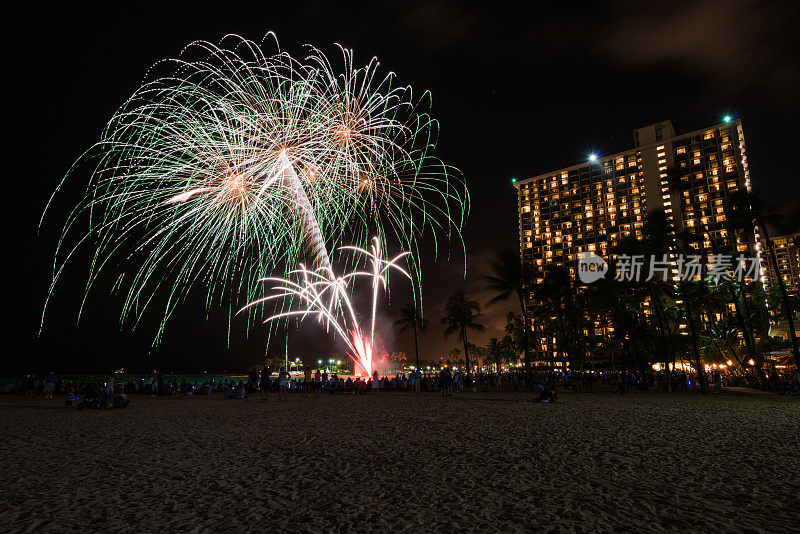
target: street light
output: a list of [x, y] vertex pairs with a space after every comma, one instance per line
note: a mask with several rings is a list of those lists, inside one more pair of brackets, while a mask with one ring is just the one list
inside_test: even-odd
[[590, 155], [589, 153], [588, 159], [590, 163], [595, 163], [598, 161], [598, 157], [596, 153], [591, 153]]

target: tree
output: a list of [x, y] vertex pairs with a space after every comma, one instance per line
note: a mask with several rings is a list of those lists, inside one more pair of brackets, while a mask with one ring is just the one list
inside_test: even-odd
[[501, 342], [496, 337], [492, 337], [487, 345], [484, 349], [485, 355], [484, 359], [486, 363], [496, 366], [498, 373], [504, 356]]
[[420, 363], [418, 345], [418, 333], [426, 335], [431, 322], [422, 317], [418, 309], [413, 302], [409, 301], [401, 311], [401, 318], [395, 322], [395, 325], [400, 327], [399, 333], [401, 334], [411, 329], [413, 333], [416, 359], [416, 369], [420, 370]]
[[473, 359], [473, 363], [480, 361], [482, 365], [491, 364], [491, 356], [488, 351], [487, 347], [470, 342], [469, 345], [469, 352]]
[[[487, 288], [495, 292], [496, 296], [488, 302], [487, 306], [506, 300], [514, 295], [518, 299], [526, 332], [530, 329], [529, 317], [526, 302], [528, 297], [527, 284], [527, 277], [522, 265], [521, 259], [518, 253], [512, 249], [504, 249], [497, 252], [495, 257], [489, 263], [492, 273], [481, 277], [487, 284]], [[531, 368], [529, 344], [527, 335], [522, 337], [526, 373], [530, 373]]]
[[480, 332], [485, 331], [485, 327], [477, 321], [484, 316], [480, 312], [481, 308], [478, 302], [469, 298], [465, 295], [463, 290], [458, 290], [448, 301], [445, 308], [445, 313], [441, 320], [441, 324], [445, 326], [444, 334], [445, 338], [457, 332], [459, 341], [463, 344], [465, 359], [467, 370], [467, 382], [471, 384], [471, 370], [469, 356], [469, 345], [468, 334], [471, 329]]
[[536, 313], [541, 317], [548, 318], [553, 327], [553, 333], [557, 340], [557, 347], [560, 354], [566, 353], [567, 358], [572, 364], [576, 361], [574, 357], [576, 353], [569, 335], [570, 329], [574, 333], [577, 329], [575, 321], [579, 314], [575, 306], [574, 289], [568, 270], [563, 266], [555, 264], [545, 275], [543, 282], [536, 287], [534, 293], [534, 298]]
[[738, 227], [748, 232], [753, 224], [757, 227], [765, 242], [768, 255], [768, 264], [779, 289], [782, 303], [787, 322], [795, 364], [800, 370], [800, 351], [794, 323], [793, 312], [787, 290], [782, 278], [778, 273], [780, 272], [772, 240], [769, 235], [766, 223], [769, 216], [761, 206], [759, 199], [750, 192], [743, 191], [731, 194], [729, 201]]
[[[494, 365], [497, 372], [501, 372], [501, 366], [504, 362], [508, 362], [517, 357], [518, 355], [516, 343], [508, 333], [499, 340], [495, 337], [491, 338], [487, 346], [482, 348], [484, 353], [484, 359], [487, 364]], [[509, 316], [514, 317], [513, 312], [509, 312]]]
[[[526, 327], [524, 320], [522, 316], [512, 311], [506, 315], [505, 335], [510, 339], [510, 349], [513, 354], [509, 355], [509, 360], [519, 358], [519, 354], [523, 351], [526, 344], [530, 347], [536, 342], [531, 338], [532, 334], [532, 330]], [[528, 339], [524, 339], [527, 335]]]

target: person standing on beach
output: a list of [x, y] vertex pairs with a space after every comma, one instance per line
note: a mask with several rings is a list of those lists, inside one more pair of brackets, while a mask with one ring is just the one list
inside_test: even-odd
[[312, 372], [310, 367], [307, 364], [304, 368], [304, 397], [308, 397], [311, 391], [312, 385]]
[[23, 386], [25, 393], [26, 398], [31, 398], [34, 396], [35, 382], [35, 374], [31, 372], [25, 375], [23, 382]]
[[254, 399], [255, 393], [258, 389], [259, 379], [259, 373], [254, 367], [249, 374], [248, 378], [247, 387], [248, 399]]
[[263, 399], [266, 393], [266, 400], [270, 399], [269, 398], [269, 394], [271, 387], [271, 382], [270, 377], [271, 371], [269, 366], [265, 365], [261, 372], [260, 389], [261, 398]]
[[319, 398], [321, 387], [321, 373], [319, 369], [317, 369], [314, 375], [313, 388], [315, 398]]
[[285, 368], [281, 367], [278, 374], [279, 400], [288, 400], [287, 393], [287, 389], [289, 374]]
[[449, 369], [446, 367], [442, 369], [440, 376], [440, 381], [442, 393], [442, 397], [447, 397], [452, 395], [452, 376], [450, 373]]
[[43, 393], [44, 399], [52, 399], [55, 386], [57, 378], [52, 369], [47, 376], [44, 383]]

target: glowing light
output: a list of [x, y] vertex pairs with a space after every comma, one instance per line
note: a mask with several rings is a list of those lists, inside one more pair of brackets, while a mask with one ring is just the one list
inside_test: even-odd
[[588, 157], [589, 162], [594, 163], [595, 163], [598, 161], [598, 157], [596, 153], [591, 153]]
[[730, 123], [732, 119], [733, 118], [729, 115], [725, 115], [723, 118], [723, 121], [726, 123]]
[[[374, 338], [378, 294], [381, 287], [386, 291], [388, 271], [395, 270], [412, 279], [411, 275], [397, 263], [408, 255], [406, 251], [389, 260], [383, 259], [380, 240], [375, 236], [370, 250], [349, 246], [340, 249], [348, 250], [366, 258], [371, 270], [363, 271], [355, 270], [338, 277], [331, 267], [321, 267], [310, 271], [302, 262], [298, 268], [290, 272], [290, 278], [267, 277], [261, 281], [277, 283], [271, 289], [273, 293], [249, 304], [241, 310], [275, 300], [293, 299], [300, 302], [298, 307], [272, 315], [265, 322], [295, 317], [301, 321], [309, 316], [316, 319], [328, 331], [340, 336], [351, 351], [348, 355], [367, 376], [372, 376], [375, 345]], [[372, 286], [371, 321], [368, 329], [362, 326], [357, 317], [349, 292], [358, 278], [367, 278]]]
[[[75, 178], [87, 178], [88, 183], [75, 184], [86, 195], [66, 219], [55, 254], [50, 296], [68, 261], [83, 247], [92, 247], [86, 295], [103, 274], [113, 272], [122, 299], [121, 322], [138, 324], [146, 311], [159, 307], [161, 317], [153, 343], [159, 342], [168, 318], [193, 289], [201, 291], [207, 310], [231, 299], [230, 312], [258, 297], [258, 278], [279, 268], [286, 274], [302, 260], [311, 268], [331, 266], [328, 251], [345, 242], [366, 248], [375, 234], [384, 248], [393, 240], [404, 250], [416, 250], [418, 237], [426, 230], [459, 242], [470, 199], [461, 173], [434, 156], [439, 124], [428, 113], [430, 94], [414, 99], [411, 86], [398, 85], [392, 72], [382, 72], [376, 57], [361, 67], [354, 62], [353, 51], [340, 47], [341, 62], [331, 61], [323, 52], [310, 46], [302, 61], [280, 51], [274, 34], [268, 34], [260, 44], [231, 34], [217, 44], [197, 40], [186, 47], [178, 58], [159, 62], [148, 71], [146, 80], [109, 120], [98, 141], [72, 167], [56, 190], [69, 187]], [[408, 261], [418, 290], [421, 272], [414, 257]], [[257, 312], [248, 310], [248, 326]]]

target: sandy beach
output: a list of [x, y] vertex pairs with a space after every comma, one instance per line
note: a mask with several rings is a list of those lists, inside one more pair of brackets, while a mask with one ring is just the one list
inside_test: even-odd
[[358, 397], [325, 396], [315, 400], [293, 395], [286, 401], [226, 401], [220, 396], [173, 399], [133, 396], [131, 405], [124, 410], [80, 411], [63, 407], [63, 399], [49, 400], [0, 397], [0, 452], [3, 490], [0, 497], [0, 530], [17, 532], [266, 531], [319, 532], [403, 531], [672, 532], [797, 532], [800, 527], [800, 458], [800, 402], [795, 398], [730, 393], [710, 396], [637, 394], [627, 396], [563, 394], [560, 405], [523, 402], [514, 394], [466, 394], [445, 400], [436, 394], [414, 395], [384, 392]]

